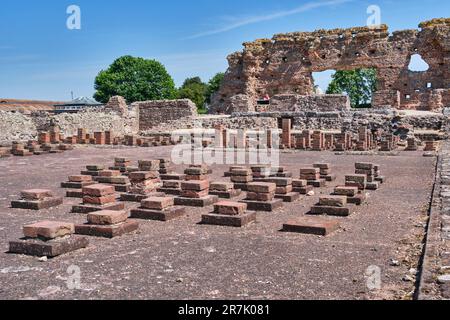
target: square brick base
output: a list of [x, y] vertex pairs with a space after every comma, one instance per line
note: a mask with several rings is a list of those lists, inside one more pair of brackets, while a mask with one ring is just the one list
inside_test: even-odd
[[131, 184], [120, 185], [116, 184], [112, 184], [110, 185], [114, 186], [116, 192], [124, 193], [128, 193], [130, 191], [131, 185]]
[[94, 205], [84, 204], [76, 205], [72, 207], [72, 213], [79, 213], [86, 214], [92, 212], [100, 211], [105, 210], [111, 210], [116, 211], [125, 209], [125, 207], [124, 203], [111, 203], [113, 204], [99, 205]]
[[326, 187], [326, 181], [323, 179], [319, 180], [315, 180], [313, 181], [311, 180], [307, 182], [308, 186], [311, 186], [315, 188], [321, 188]]
[[140, 203], [141, 201], [146, 199], [150, 197], [157, 197], [164, 196], [164, 193], [160, 192], [158, 193], [151, 193], [146, 195], [138, 194], [124, 193], [120, 194], [120, 201], [129, 202], [136, 202]]
[[77, 198], [82, 199], [84, 195], [83, 194], [82, 189], [75, 189], [71, 190], [67, 190], [66, 193], [66, 197], [69, 198]]
[[84, 187], [96, 184], [96, 182], [65, 182], [61, 183], [61, 188], [74, 189], [81, 189]]
[[304, 187], [294, 188], [293, 191], [296, 192], [297, 192], [302, 195], [305, 195], [312, 191], [314, 191], [314, 187], [312, 186], [306, 186]]
[[189, 198], [179, 197], [175, 198], [175, 205], [183, 206], [196, 207], [204, 207], [212, 205], [217, 202], [218, 202], [218, 197], [213, 195], [210, 195], [203, 198], [195, 199], [197, 198]]
[[333, 174], [329, 174], [331, 175], [327, 175], [321, 176], [321, 178], [328, 182], [332, 182], [336, 180], [337, 178], [337, 176]]
[[357, 195], [353, 197], [347, 197], [347, 202], [351, 204], [354, 204], [358, 206], [362, 205], [365, 201], [366, 199], [366, 195], [362, 193]]
[[150, 220], [157, 221], [161, 221], [165, 222], [179, 218], [185, 215], [186, 211], [184, 207], [175, 206], [161, 211], [142, 208], [132, 209], [130, 217], [136, 219]]
[[386, 179], [384, 176], [380, 176], [378, 177], [377, 178], [376, 176], [375, 181], [380, 183], [381, 184], [385, 183]]
[[232, 216], [216, 214], [212, 213], [203, 215], [202, 218], [201, 224], [212, 225], [224, 226], [235, 227], [243, 227], [251, 223], [256, 222], [256, 212], [248, 212], [242, 215]]
[[301, 218], [292, 220], [288, 222], [283, 225], [283, 232], [289, 232], [307, 234], [317, 235], [322, 236], [326, 236], [339, 229], [340, 225], [337, 221], [321, 219], [317, 218], [310, 218], [304, 217], [306, 218]]
[[11, 207], [14, 208], [22, 209], [35, 210], [41, 210], [50, 208], [58, 206], [63, 204], [63, 198], [61, 197], [55, 197], [51, 198], [47, 198], [43, 200], [34, 201], [28, 200], [22, 200], [12, 201], [11, 203]]
[[239, 202], [248, 204], [247, 205], [247, 209], [253, 211], [258, 211], [271, 212], [283, 206], [283, 200], [279, 199], [274, 199], [274, 200], [266, 202], [258, 201], [245, 200], [239, 201]]
[[350, 214], [350, 209], [345, 207], [340, 207], [320, 206], [315, 206], [311, 208], [310, 214], [313, 215], [321, 215], [340, 216], [349, 216]]
[[57, 239], [49, 241], [44, 241], [37, 239], [22, 239], [18, 241], [14, 241], [10, 242], [9, 247], [9, 253], [20, 254], [32, 256], [36, 256], [41, 257], [46, 256], [51, 258], [74, 251], [80, 249], [88, 247], [89, 241], [85, 237], [71, 236], [66, 238]]
[[126, 222], [114, 225], [92, 225], [88, 224], [80, 225], [75, 225], [75, 233], [81, 235], [92, 236], [97, 237], [112, 238], [136, 231], [139, 227], [139, 223], [135, 221], [126, 221]]
[[218, 198], [227, 199], [231, 199], [235, 197], [237, 197], [241, 195], [242, 191], [238, 189], [236, 189], [229, 191], [225, 192], [221, 191], [210, 191], [210, 195], [214, 195], [220, 197]]
[[158, 192], [161, 192], [168, 195], [173, 195], [177, 196], [181, 195], [181, 189], [162, 188], [157, 189]]
[[244, 183], [234, 183], [234, 189], [237, 189], [243, 191], [248, 191], [248, 184]]
[[300, 197], [300, 194], [296, 192], [290, 192], [292, 193], [284, 194], [276, 194], [275, 197], [276, 199], [280, 199], [284, 201], [282, 202], [286, 202], [288, 203], [297, 201]]

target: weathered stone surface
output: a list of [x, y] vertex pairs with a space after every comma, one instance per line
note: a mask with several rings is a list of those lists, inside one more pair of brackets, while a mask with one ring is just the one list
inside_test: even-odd
[[325, 206], [338, 207], [345, 207], [347, 204], [347, 197], [343, 196], [321, 196], [319, 199], [319, 205]]
[[[448, 73], [442, 74], [442, 70], [450, 70], [449, 61], [435, 58], [444, 56], [448, 48], [449, 18], [420, 24], [421, 30], [407, 30], [395, 32], [393, 37], [386, 26], [328, 30], [320, 30], [312, 32], [298, 32], [276, 35], [271, 39], [260, 39], [253, 42], [244, 43], [244, 51], [231, 54], [228, 58], [229, 66], [220, 90], [214, 95], [211, 109], [212, 113], [252, 112], [257, 111], [257, 101], [266, 95], [279, 95], [271, 98], [269, 109], [276, 111], [348, 110], [350, 106], [346, 97], [339, 95], [313, 95], [314, 87], [313, 72], [327, 70], [347, 70], [361, 68], [375, 68], [377, 72], [377, 92], [373, 95], [372, 103], [375, 108], [389, 106], [399, 109], [411, 109], [430, 110], [441, 109], [444, 105], [443, 100], [448, 99]], [[413, 73], [409, 72], [408, 67], [412, 54], [419, 54], [431, 66], [427, 72]], [[432, 82], [432, 88], [427, 84]], [[429, 43], [436, 43], [431, 47]]]
[[334, 195], [341, 196], [354, 197], [358, 192], [358, 188], [356, 187], [351, 187], [339, 186], [334, 189]]
[[103, 170], [99, 172], [99, 176], [102, 177], [114, 177], [121, 176], [121, 172], [118, 170]]
[[86, 175], [71, 175], [73, 176], [69, 176], [68, 180], [70, 181], [68, 182], [92, 182], [92, 176]]
[[291, 186], [293, 183], [293, 179], [289, 178], [285, 178], [275, 177], [273, 178], [264, 178], [259, 181], [269, 183], [275, 183], [277, 187], [284, 187]]
[[107, 210], [122, 210], [126, 209], [124, 203], [112, 203], [110, 204], [101, 205], [89, 204], [84, 204], [76, 205], [72, 207], [72, 213], [76, 213], [87, 214], [93, 212]]
[[236, 215], [240, 215], [244, 213], [247, 209], [247, 205], [244, 203], [235, 202], [227, 201], [223, 201], [216, 203], [214, 206], [214, 213], [218, 214], [227, 215], [232, 215], [230, 216]]
[[175, 198], [175, 205], [181, 206], [200, 207], [204, 207], [212, 205], [218, 201], [218, 197], [213, 195], [210, 195], [205, 197], [197, 199], [198, 198], [193, 198], [179, 197]]
[[292, 184], [294, 188], [299, 188], [308, 186], [307, 185], [307, 180], [303, 180], [295, 179], [293, 181], [292, 179]]
[[74, 232], [74, 224], [72, 223], [53, 221], [44, 221], [33, 224], [24, 226], [23, 229], [24, 236], [28, 238], [40, 238], [48, 240], [73, 234]]
[[52, 197], [50, 198], [46, 198], [42, 200], [23, 200], [11, 201], [11, 207], [14, 208], [22, 209], [35, 210], [42, 210], [47, 209], [58, 206], [63, 204], [63, 198], [61, 197]]
[[29, 200], [33, 201], [38, 200], [44, 200], [42, 199], [53, 197], [53, 195], [52, 191], [44, 189], [31, 189], [29, 190], [25, 190], [21, 192], [21, 198], [24, 200]]
[[247, 176], [252, 175], [252, 170], [247, 168], [236, 168], [231, 170], [231, 175], [236, 176]]
[[247, 189], [249, 192], [256, 193], [271, 193], [275, 192], [276, 188], [276, 184], [275, 183], [255, 182], [251, 182], [253, 183], [249, 183]]
[[83, 203], [86, 204], [102, 205], [114, 203], [116, 201], [116, 197], [115, 194], [109, 194], [111, 195], [100, 196], [102, 197], [92, 196], [83, 196]]
[[104, 210], [102, 211], [95, 212], [87, 214], [87, 219], [89, 224], [100, 225], [111, 225], [120, 223], [124, 222], [128, 219], [128, 215], [126, 211], [120, 211]]
[[247, 209], [251, 211], [256, 211], [271, 212], [283, 206], [283, 200], [279, 199], [274, 199], [270, 201], [256, 201], [246, 200], [238, 201], [247, 204]]
[[283, 225], [283, 231], [290, 232], [308, 234], [323, 236], [326, 236], [338, 230], [340, 226], [339, 222], [337, 221], [325, 219], [304, 217], [302, 218], [294, 219], [289, 221]]
[[92, 224], [76, 225], [75, 230], [76, 234], [89, 236], [109, 238], [112, 238], [136, 231], [139, 229], [139, 222], [129, 220], [125, 222], [113, 225], [90, 225]]
[[164, 222], [173, 220], [181, 217], [186, 215], [186, 211], [184, 207], [175, 206], [162, 210], [153, 210], [149, 209], [141, 208], [132, 209], [130, 213], [130, 217], [136, 219], [151, 220], [158, 221], [162, 221]]
[[272, 201], [275, 197], [275, 192], [265, 193], [247, 192], [247, 196], [246, 198], [247, 200], [256, 201]]
[[286, 202], [288, 203], [297, 201], [300, 197], [300, 193], [296, 192], [288, 192], [290, 193], [282, 194], [277, 194], [275, 195], [275, 199], [280, 199], [284, 201], [282, 202]]
[[367, 176], [365, 175], [358, 175], [354, 174], [356, 175], [347, 175], [345, 176], [345, 180], [346, 186], [357, 186], [360, 190], [364, 190], [366, 187], [367, 180]]
[[181, 189], [184, 190], [201, 191], [205, 190], [209, 188], [210, 182], [206, 180], [202, 181], [186, 181], [181, 183]]
[[208, 214], [202, 215], [202, 219], [201, 223], [207, 225], [213, 225], [233, 227], [243, 227], [252, 223], [256, 221], [256, 212], [248, 212], [241, 215], [233, 215], [235, 216], [216, 214]]
[[97, 184], [95, 185], [87, 186], [83, 188], [83, 194], [87, 195], [88, 196], [99, 197], [104, 196], [111, 195], [115, 193], [115, 190], [113, 186], [101, 184]]
[[85, 237], [71, 236], [64, 238], [56, 239], [48, 241], [44, 241], [37, 239], [30, 239], [15, 241], [10, 242], [9, 247], [9, 253], [29, 255], [29, 256], [46, 257], [52, 258], [58, 256], [84, 248], [88, 247], [89, 241]]
[[153, 101], [139, 102], [134, 104], [139, 110], [139, 129], [142, 131], [151, 129], [156, 127], [171, 120], [175, 120], [194, 117], [198, 115], [196, 105], [191, 101], [187, 99], [183, 100], [169, 100]]
[[350, 209], [345, 207], [340, 207], [320, 206], [315, 206], [311, 208], [310, 214], [315, 215], [321, 215], [340, 216], [349, 216], [350, 214]]
[[201, 191], [187, 190], [181, 190], [180, 196], [181, 195], [182, 197], [193, 198], [202, 198], [208, 196], [209, 192], [209, 189], [206, 189]]
[[229, 182], [212, 182], [210, 185], [210, 190], [212, 191], [227, 192], [233, 189], [234, 188], [234, 184]]
[[209, 191], [209, 194], [212, 195], [218, 196], [219, 198], [226, 199], [231, 199], [237, 197], [241, 195], [242, 191], [238, 189], [233, 189], [229, 191]]
[[141, 202], [141, 207], [147, 209], [159, 210], [163, 210], [168, 208], [174, 206], [174, 198], [170, 197], [151, 197], [146, 199]]

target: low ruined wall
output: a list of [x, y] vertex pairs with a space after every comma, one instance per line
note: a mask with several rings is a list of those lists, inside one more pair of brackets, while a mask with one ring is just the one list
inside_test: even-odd
[[287, 111], [291, 112], [314, 111], [328, 112], [333, 111], [349, 111], [351, 108], [350, 100], [348, 96], [336, 94], [330, 95], [312, 95], [308, 96], [289, 94], [282, 95], [277, 95], [271, 98], [269, 106], [258, 106], [259, 111], [267, 111], [280, 112]]
[[329, 112], [274, 112], [252, 113], [234, 113], [231, 118], [245, 119], [246, 118], [256, 118], [260, 117], [265, 119], [272, 118], [277, 120], [273, 122], [276, 128], [279, 123], [277, 119], [288, 118], [292, 119], [295, 130], [339, 130], [343, 129], [357, 132], [360, 126], [367, 126], [371, 129], [389, 129], [394, 125], [404, 125], [413, 127], [419, 130], [444, 130], [448, 124], [448, 118], [442, 114], [435, 113], [417, 114], [408, 115], [394, 110], [361, 110], [353, 111]]
[[153, 129], [141, 131], [141, 135], [152, 134], [156, 132], [167, 132], [184, 129], [193, 129], [197, 128], [202, 129], [213, 129], [219, 126], [223, 126], [230, 129], [250, 129], [273, 128], [277, 128], [277, 118], [271, 117], [257, 117], [253, 116], [245, 117], [219, 116], [201, 116], [194, 118], [174, 121], [170, 121], [160, 126], [154, 127]]
[[12, 112], [0, 111], [0, 143], [9, 142], [17, 140], [28, 140], [36, 138], [37, 131], [36, 126], [31, 117], [22, 114], [18, 112]]
[[52, 125], [56, 125], [61, 129], [61, 133], [66, 136], [76, 135], [78, 128], [85, 128], [89, 132], [103, 131], [112, 130], [116, 135], [133, 134], [138, 132], [138, 111], [132, 108], [122, 116], [115, 112], [106, 111], [102, 108], [93, 109], [77, 113], [65, 113], [56, 115], [46, 112], [35, 112], [30, 115], [26, 115], [16, 112], [0, 112], [0, 142], [9, 142], [17, 140], [23, 141], [25, 140], [36, 139], [39, 131], [48, 131]]
[[139, 111], [139, 129], [142, 131], [151, 130], [165, 123], [175, 120], [180, 120], [189, 119], [198, 116], [196, 105], [189, 99], [183, 99], [181, 100], [163, 100], [139, 102], [133, 104]]

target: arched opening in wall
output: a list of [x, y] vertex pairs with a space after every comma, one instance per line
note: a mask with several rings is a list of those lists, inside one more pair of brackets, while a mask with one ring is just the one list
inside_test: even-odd
[[338, 70], [340, 71], [329, 70], [322, 72], [313, 73], [314, 86], [314, 90], [320, 92], [327, 94], [341, 94], [348, 95], [350, 99], [352, 108], [371, 108], [373, 94], [376, 90], [377, 84], [376, 69], [374, 68], [347, 70]]
[[413, 54], [411, 57], [411, 59], [408, 68], [410, 71], [417, 72], [424, 72], [429, 70], [429, 64], [424, 60], [420, 54]]

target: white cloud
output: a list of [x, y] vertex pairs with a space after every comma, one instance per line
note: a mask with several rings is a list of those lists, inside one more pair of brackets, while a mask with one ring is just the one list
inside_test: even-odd
[[203, 37], [223, 33], [244, 26], [253, 24], [277, 19], [301, 13], [309, 11], [318, 8], [323, 7], [327, 7], [341, 4], [353, 1], [355, 0], [330, 0], [328, 1], [324, 1], [310, 2], [303, 5], [290, 10], [281, 11], [263, 15], [259, 15], [247, 17], [236, 19], [228, 17], [224, 18], [229, 22], [229, 24], [216, 29], [211, 30], [200, 33], [187, 37], [187, 39], [194, 39]]

